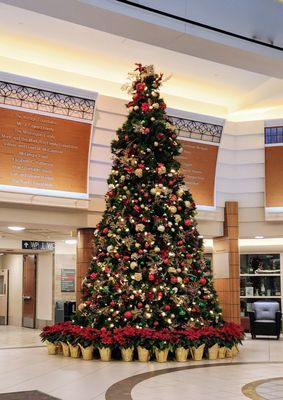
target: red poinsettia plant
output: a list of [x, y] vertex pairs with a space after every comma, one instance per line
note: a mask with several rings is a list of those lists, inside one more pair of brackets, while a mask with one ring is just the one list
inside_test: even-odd
[[154, 333], [153, 329], [149, 328], [139, 328], [141, 329], [137, 329], [136, 333], [137, 333], [136, 341], [136, 345], [144, 348], [148, 350], [151, 350], [153, 346], [154, 342], [154, 340], [153, 333]]
[[74, 346], [78, 344], [82, 333], [85, 328], [78, 325], [71, 325], [71, 324], [65, 328], [62, 332], [61, 335], [62, 339], [61, 341], [68, 343], [69, 343]]
[[153, 329], [152, 335], [153, 343], [153, 347], [154, 349], [163, 350], [167, 349], [172, 350], [172, 343], [171, 339], [172, 337], [172, 333], [169, 329], [165, 328], [159, 331], [154, 331]]
[[62, 332], [66, 329], [71, 325], [71, 324], [70, 320], [66, 322], [58, 323], [51, 326], [45, 326], [40, 334], [41, 339], [43, 342], [47, 341], [51, 343], [53, 343], [58, 342], [62, 340]]
[[218, 329], [212, 326], [204, 326], [200, 328], [198, 328], [198, 332], [199, 340], [200, 344], [205, 344], [208, 348], [216, 344], [219, 344], [220, 339], [218, 335]]
[[114, 332], [106, 329], [107, 328], [101, 328], [101, 329], [97, 331], [97, 336], [95, 344], [95, 347], [100, 348], [110, 348], [112, 349], [116, 347], [116, 344]]
[[206, 326], [200, 327], [194, 327], [182, 330], [167, 329], [157, 330], [150, 328], [137, 328], [129, 326], [108, 330], [105, 328], [97, 329], [90, 327], [83, 327], [79, 325], [73, 325], [70, 320], [69, 322], [58, 323], [52, 326], [45, 326], [40, 334], [42, 342], [47, 341], [54, 343], [59, 341], [75, 345], [79, 343], [85, 348], [93, 344], [96, 348], [107, 347], [112, 349], [116, 347], [122, 348], [135, 347], [140, 346], [150, 350], [154, 348], [161, 350], [168, 348], [172, 350], [178, 347], [183, 347], [187, 349], [191, 347], [198, 347], [203, 344], [210, 347], [217, 343], [220, 347], [224, 346], [231, 348], [236, 344], [241, 344], [244, 337], [244, 333], [241, 326], [231, 322], [225, 324], [219, 327]]
[[171, 337], [171, 341], [175, 349], [176, 348], [182, 347], [186, 349], [187, 349], [191, 347], [198, 347], [201, 343], [199, 333], [199, 331], [193, 328], [189, 328], [191, 329], [181, 330], [176, 330], [172, 332]]
[[242, 340], [244, 339], [244, 332], [242, 326], [239, 325], [232, 322], [227, 322], [229, 323], [225, 323], [222, 327], [218, 329], [218, 334], [220, 338], [222, 345], [223, 346], [227, 346], [225, 347], [231, 348], [235, 345], [240, 344], [242, 344]]
[[95, 346], [98, 340], [99, 334], [99, 330], [96, 329], [91, 327], [86, 327], [82, 328], [79, 334], [78, 342], [81, 346], [85, 348], [91, 346], [91, 345]]
[[127, 327], [120, 328], [116, 328], [113, 333], [115, 341], [118, 347], [123, 348], [127, 348], [135, 346], [137, 343], [137, 328], [129, 326], [125, 326]]

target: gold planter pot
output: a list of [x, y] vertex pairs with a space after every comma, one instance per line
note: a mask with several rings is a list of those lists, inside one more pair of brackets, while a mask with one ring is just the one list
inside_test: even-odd
[[110, 361], [111, 359], [111, 354], [112, 352], [110, 348], [102, 347], [103, 348], [99, 348], [99, 350], [101, 361]]
[[238, 350], [236, 345], [233, 345], [231, 349], [227, 348], [226, 354], [226, 358], [230, 358], [234, 357], [238, 354]]
[[218, 356], [219, 359], [224, 359], [226, 357], [226, 353], [227, 349], [224, 345], [223, 347], [219, 347]]
[[150, 351], [145, 348], [144, 348], [140, 346], [137, 347], [138, 355], [138, 360], [141, 362], [148, 362], [150, 358]]
[[56, 355], [58, 351], [58, 345], [57, 343], [53, 343], [48, 341], [45, 341], [45, 342], [47, 346], [48, 351], [48, 355]]
[[155, 353], [156, 359], [157, 362], [162, 363], [167, 362], [167, 360], [169, 349], [159, 350], [160, 349], [155, 349]]
[[199, 361], [202, 360], [205, 346], [205, 344], [203, 344], [196, 348], [197, 347], [194, 347], [190, 348], [190, 352], [193, 360], [195, 361]]
[[69, 346], [68, 344], [64, 342], [60, 342], [61, 344], [62, 349], [63, 353], [64, 358], [65, 357], [69, 357], [70, 355], [70, 351]]
[[184, 347], [179, 347], [175, 349], [175, 355], [176, 361], [181, 362], [186, 362], [188, 357], [189, 349], [185, 349]]
[[232, 349], [228, 348], [226, 348], [226, 358], [232, 358], [233, 354], [232, 356]]
[[128, 347], [130, 348], [121, 348], [121, 352], [122, 358], [123, 361], [128, 362], [133, 361], [133, 356], [134, 348], [132, 347]]
[[94, 349], [93, 345], [92, 345], [85, 347], [83, 347], [80, 343], [78, 344], [81, 350], [82, 356], [83, 359], [86, 360], [92, 360], [93, 358], [93, 349]]
[[215, 344], [209, 348], [208, 349], [208, 356], [209, 360], [216, 360], [218, 358], [219, 346], [218, 344]]
[[74, 358], [79, 358], [80, 356], [80, 349], [78, 345], [73, 346], [72, 344], [68, 342], [70, 353], [71, 357]]
[[232, 348], [232, 357], [237, 356], [237, 355], [239, 351], [236, 345], [235, 344]]

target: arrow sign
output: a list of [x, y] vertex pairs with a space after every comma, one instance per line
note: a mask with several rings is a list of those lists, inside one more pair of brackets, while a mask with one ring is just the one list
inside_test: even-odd
[[39, 250], [45, 250], [54, 251], [55, 249], [55, 242], [37, 241], [24, 240], [23, 242], [22, 240], [22, 249]]

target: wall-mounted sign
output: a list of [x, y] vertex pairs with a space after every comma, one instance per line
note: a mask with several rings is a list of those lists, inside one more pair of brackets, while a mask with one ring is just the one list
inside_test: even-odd
[[75, 290], [75, 270], [73, 269], [61, 269], [61, 292], [74, 292]]
[[181, 163], [181, 171], [185, 178], [185, 181], [190, 191], [197, 206], [203, 206], [214, 207], [215, 174], [216, 170], [218, 150], [218, 146], [191, 141], [180, 140], [183, 148], [183, 151], [177, 160]]
[[55, 249], [55, 242], [41, 241], [37, 241], [23, 240], [22, 243], [22, 249], [31, 250], [45, 250], [54, 251]]
[[82, 198], [87, 197], [88, 189], [88, 163], [90, 139], [92, 126], [91, 121], [85, 122], [76, 121], [62, 117], [56, 117], [7, 108], [0, 108], [0, 189], [4, 190], [17, 191], [50, 195]]

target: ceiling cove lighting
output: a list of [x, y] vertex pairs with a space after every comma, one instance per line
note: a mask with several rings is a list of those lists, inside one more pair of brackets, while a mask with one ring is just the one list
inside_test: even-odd
[[67, 244], [72, 245], [77, 243], [77, 240], [75, 239], [66, 239], [65, 242]]
[[22, 231], [26, 229], [25, 227], [17, 226], [8, 226], [8, 229], [14, 231]]
[[283, 246], [283, 238], [264, 238], [260, 240], [256, 239], [239, 239], [239, 244], [240, 248], [250, 246], [252, 247], [253, 246], [257, 247], [262, 248], [265, 246]]
[[253, 238], [257, 239], [264, 239], [264, 236], [260, 235], [258, 235]]

